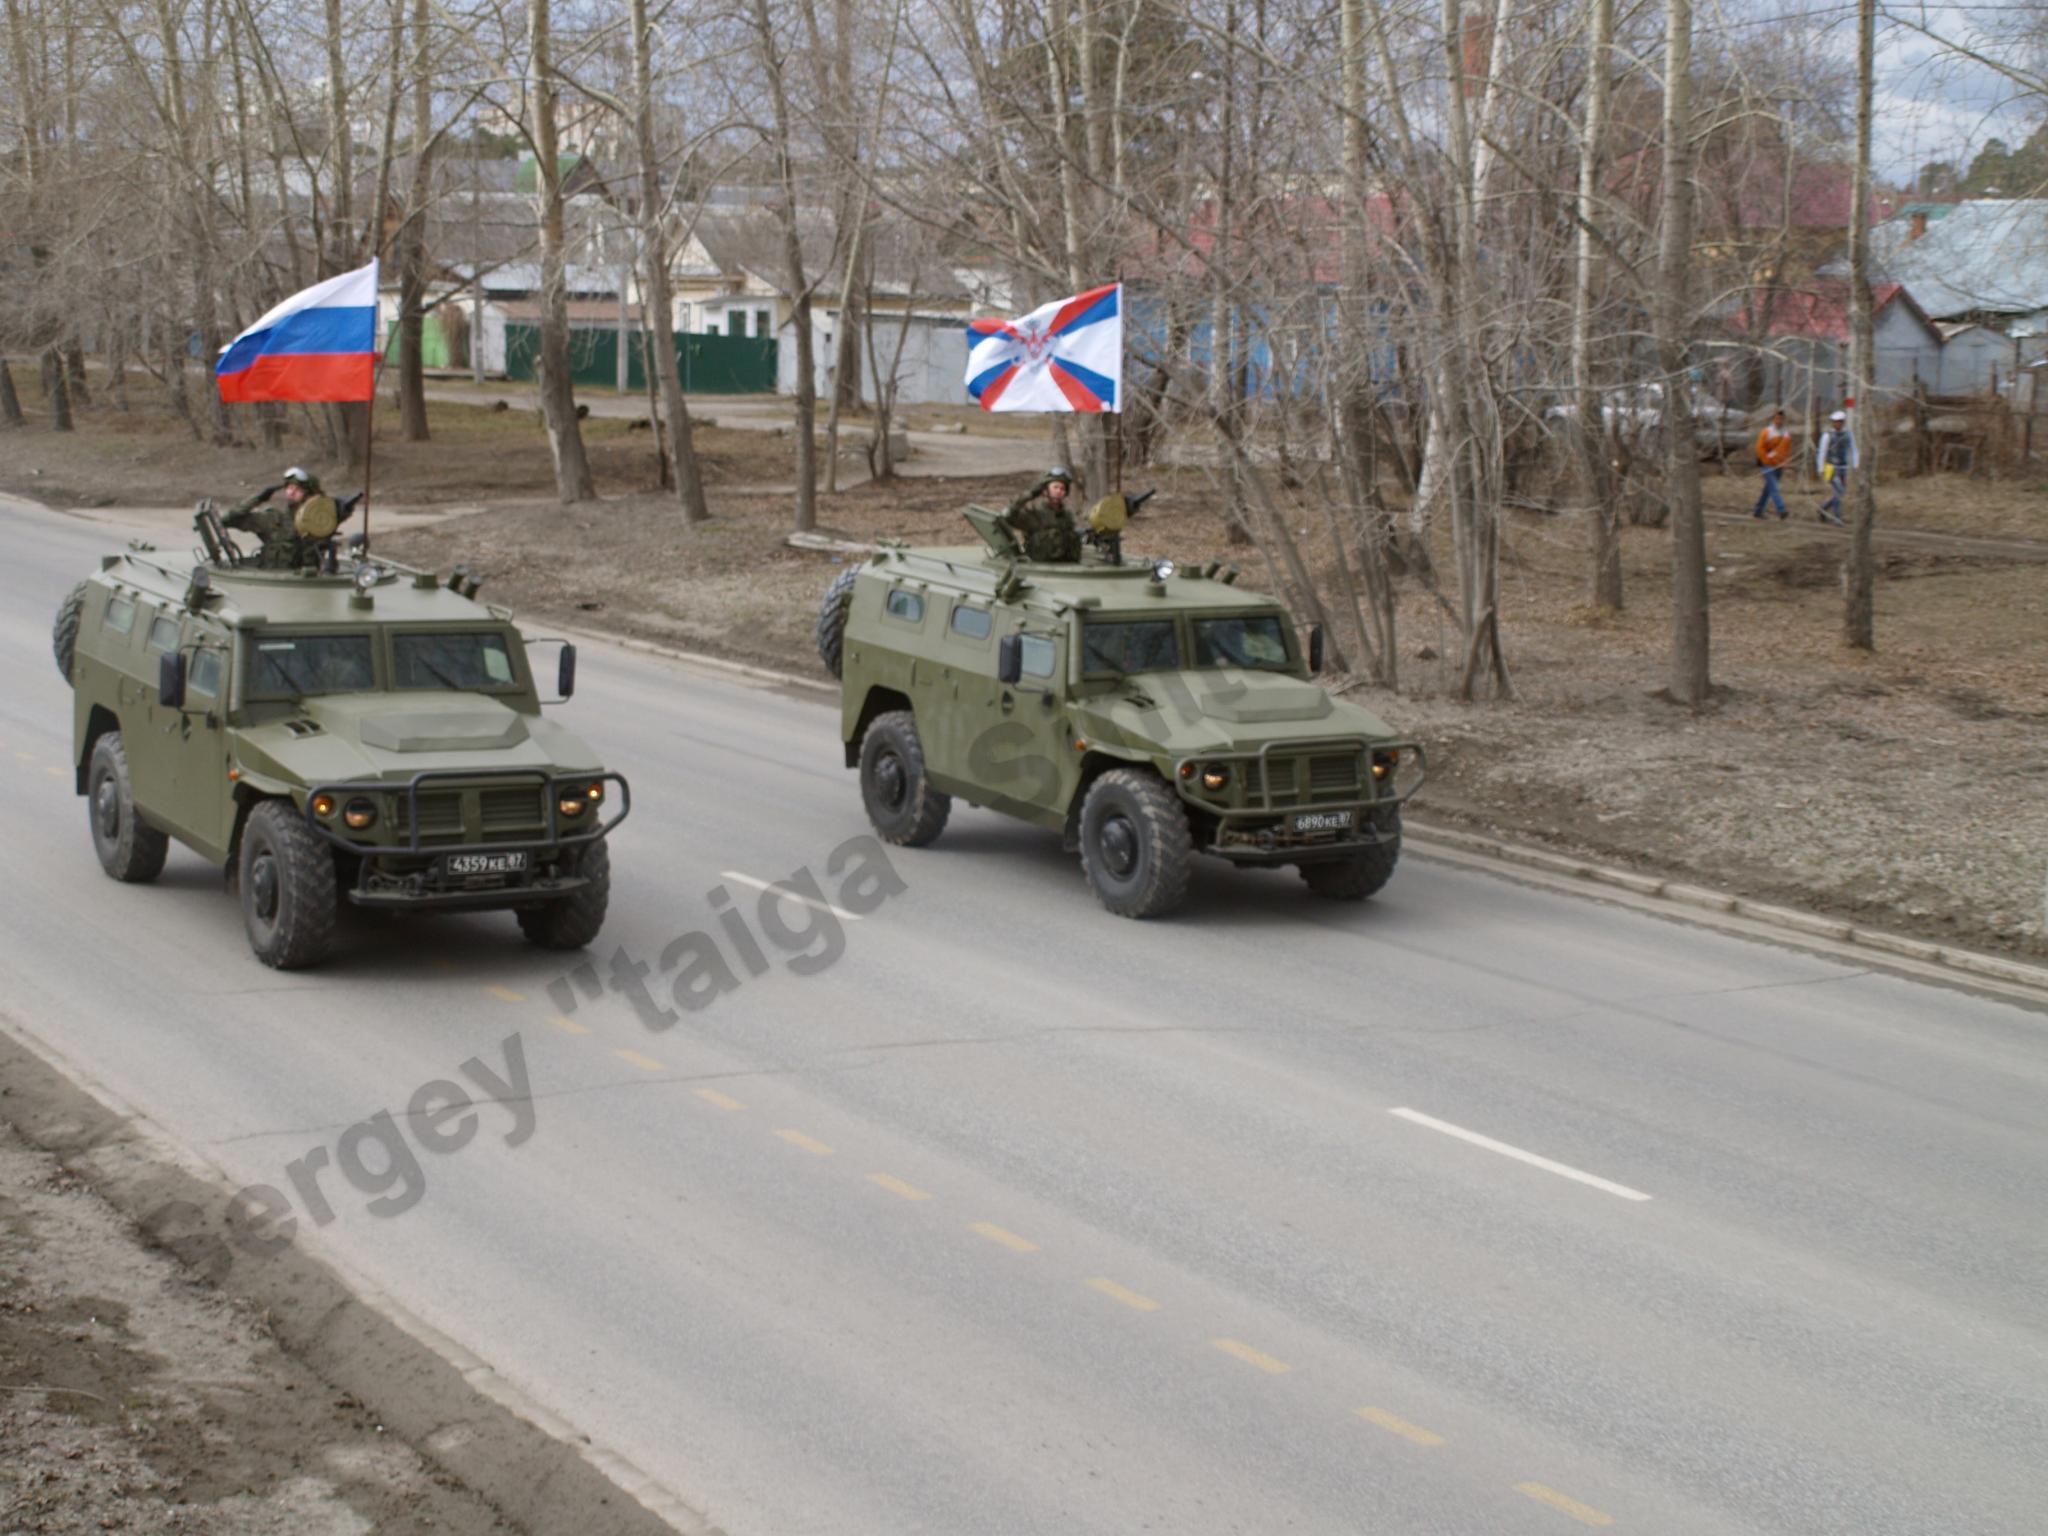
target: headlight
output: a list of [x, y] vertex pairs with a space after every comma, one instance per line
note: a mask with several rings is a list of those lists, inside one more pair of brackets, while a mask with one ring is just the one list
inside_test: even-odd
[[565, 818], [573, 819], [581, 816], [589, 802], [584, 795], [571, 793], [558, 798], [558, 812]]
[[336, 803], [332, 795], [324, 794], [317, 794], [312, 798], [311, 807], [315, 815], [324, 820], [332, 817], [336, 807]]
[[343, 819], [348, 827], [355, 830], [364, 830], [374, 825], [377, 819], [377, 809], [374, 803], [367, 799], [358, 798], [350, 801], [343, 810]]
[[1371, 763], [1371, 770], [1374, 779], [1383, 781], [1392, 776], [1398, 764], [1399, 758], [1398, 749], [1378, 749], [1372, 752]]
[[1226, 788], [1230, 781], [1230, 770], [1226, 764], [1211, 764], [1203, 767], [1201, 771], [1201, 782], [1205, 790], [1212, 792], [1219, 792]]
[[353, 585], [358, 593], [368, 593], [377, 585], [380, 578], [377, 568], [366, 561], [359, 564], [352, 575]]

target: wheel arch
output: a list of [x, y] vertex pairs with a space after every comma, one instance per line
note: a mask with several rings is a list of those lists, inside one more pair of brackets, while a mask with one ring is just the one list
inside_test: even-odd
[[102, 736], [119, 730], [119, 722], [113, 711], [102, 704], [95, 703], [90, 708], [82, 735], [82, 743], [74, 774], [76, 794], [83, 796], [88, 792], [88, 779], [92, 757], [98, 741]]
[[844, 766], [850, 769], [858, 767], [861, 744], [869, 727], [878, 716], [895, 711], [915, 713], [911, 699], [901, 691], [881, 685], [872, 685], [864, 697], [853, 730], [844, 743]]

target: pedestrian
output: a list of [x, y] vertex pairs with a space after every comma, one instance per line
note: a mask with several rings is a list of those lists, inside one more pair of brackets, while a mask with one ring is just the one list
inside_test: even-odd
[[1828, 428], [1823, 433], [1817, 446], [1816, 469], [1828, 486], [1830, 494], [1821, 503], [1817, 514], [1820, 520], [1837, 525], [1843, 525], [1842, 499], [1851, 472], [1859, 467], [1858, 447], [1843, 410], [1836, 410], [1830, 415]]
[[1792, 438], [1785, 425], [1785, 412], [1782, 408], [1774, 410], [1768, 424], [1760, 431], [1755, 444], [1755, 454], [1761, 472], [1762, 486], [1753, 513], [1753, 518], [1762, 519], [1765, 515], [1767, 503], [1775, 506], [1779, 520], [1786, 520], [1789, 514], [1780, 489], [1780, 475], [1792, 452]]

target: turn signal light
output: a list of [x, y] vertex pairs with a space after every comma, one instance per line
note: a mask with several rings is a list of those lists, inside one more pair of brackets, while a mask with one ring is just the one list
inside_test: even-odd
[[587, 799], [593, 803], [600, 802], [603, 798], [604, 792], [603, 783], [600, 781], [591, 783], [587, 790]]
[[333, 815], [336, 803], [333, 797], [327, 794], [316, 794], [312, 801], [312, 808], [315, 815], [322, 819], [328, 819]]
[[1394, 772], [1399, 760], [1399, 751], [1395, 749], [1375, 750], [1372, 755], [1371, 769], [1374, 780], [1384, 780]]

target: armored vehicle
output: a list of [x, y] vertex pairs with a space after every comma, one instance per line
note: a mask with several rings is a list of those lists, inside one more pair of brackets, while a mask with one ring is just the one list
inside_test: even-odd
[[[1365, 709], [1333, 697], [1312, 678], [1322, 665], [1320, 631], [1301, 632], [1277, 600], [1236, 587], [1234, 569], [1123, 561], [1115, 545], [1077, 563], [1022, 561], [995, 513], [975, 506], [966, 510], [980, 546], [914, 549], [885, 544], [871, 560], [843, 572], [828, 590], [816, 625], [821, 658], [841, 679], [845, 766], [856, 769], [869, 817], [886, 840], [916, 847], [940, 835], [954, 796], [1060, 832], [1106, 909], [1131, 918], [1164, 914], [1183, 900], [1195, 852], [1251, 867], [1295, 866], [1315, 894], [1350, 901], [1370, 896], [1390, 878], [1400, 851], [1401, 806], [1422, 780], [1423, 752]], [[1091, 531], [1120, 533], [1123, 509], [1096, 506]]]
[[[54, 650], [73, 691], [76, 791], [86, 799], [93, 848], [110, 877], [133, 883], [157, 877], [173, 836], [224, 871], [238, 892], [251, 947], [264, 964], [287, 969], [316, 963], [331, 947], [342, 902], [391, 913], [510, 908], [529, 940], [549, 948], [579, 948], [599, 933], [609, 896], [608, 838], [631, 804], [627, 784], [572, 733], [546, 718], [527, 647], [508, 610], [478, 600], [478, 580], [459, 567], [449, 579], [383, 561], [360, 560], [350, 569], [256, 569], [202, 503], [199, 549], [179, 556], [136, 541], [71, 592], [57, 614]], [[553, 690], [564, 699], [574, 690], [575, 649], [562, 644]]]

